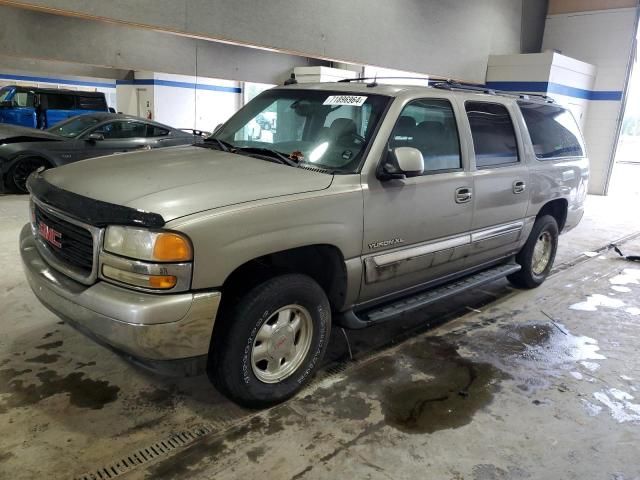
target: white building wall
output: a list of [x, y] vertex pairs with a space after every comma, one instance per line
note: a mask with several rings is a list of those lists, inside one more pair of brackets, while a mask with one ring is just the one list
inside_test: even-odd
[[192, 76], [155, 73], [154, 110], [155, 120], [177, 128], [192, 128], [210, 132], [214, 130], [216, 125], [225, 121], [242, 106], [241, 83], [236, 81]]
[[622, 119], [622, 94], [625, 88], [628, 66], [636, 31], [636, 8], [616, 9], [548, 15], [543, 42], [543, 49], [556, 49], [564, 54], [595, 65], [597, 69], [593, 90], [592, 101], [589, 102], [589, 111], [584, 128], [584, 132], [591, 164], [590, 193], [605, 194], [607, 187], [616, 147], [618, 126]]
[[587, 113], [591, 102], [589, 98], [595, 82], [596, 69], [593, 65], [550, 51], [534, 54], [495, 56], [490, 57], [487, 75], [487, 85], [494, 88], [498, 89], [547, 95], [559, 104], [570, 109], [583, 130], [586, 123]]
[[229, 80], [151, 72], [135, 72], [134, 80], [118, 81], [118, 110], [130, 114], [152, 119], [176, 128], [195, 129], [212, 132], [216, 125], [225, 121], [242, 106], [242, 83]]

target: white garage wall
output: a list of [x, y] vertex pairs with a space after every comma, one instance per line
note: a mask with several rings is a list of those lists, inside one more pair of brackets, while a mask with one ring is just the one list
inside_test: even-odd
[[124, 113], [146, 117], [177, 128], [191, 128], [212, 132], [216, 125], [225, 121], [242, 106], [242, 82], [194, 76], [169, 74], [154, 72], [135, 72], [134, 79], [118, 81], [118, 108]]
[[559, 50], [564, 54], [595, 65], [597, 70], [587, 118], [583, 129], [591, 163], [590, 193], [605, 194], [612, 165], [617, 139], [618, 126], [622, 119], [622, 99], [627, 77], [627, 70], [636, 32], [636, 8], [621, 8], [615, 9], [550, 15], [547, 18], [543, 43], [543, 48]]

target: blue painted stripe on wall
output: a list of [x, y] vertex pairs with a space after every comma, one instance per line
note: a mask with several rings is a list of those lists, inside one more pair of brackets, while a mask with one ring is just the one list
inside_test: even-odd
[[219, 86], [217, 85], [199, 84], [188, 82], [181, 82], [158, 79], [137, 79], [133, 80], [118, 80], [117, 85], [154, 85], [181, 88], [216, 91], [231, 93], [241, 93], [242, 89], [238, 87]]
[[49, 77], [28, 76], [8, 74], [0, 74], [0, 79], [7, 80], [25, 81], [34, 82], [52, 83], [82, 86], [93, 87], [112, 88], [116, 88], [116, 82], [111, 83], [83, 81]]
[[595, 91], [582, 89], [551, 82], [515, 81], [494, 81], [485, 83], [488, 87], [501, 90], [526, 92], [547, 93], [553, 93], [588, 100], [620, 101], [622, 98], [622, 91]]

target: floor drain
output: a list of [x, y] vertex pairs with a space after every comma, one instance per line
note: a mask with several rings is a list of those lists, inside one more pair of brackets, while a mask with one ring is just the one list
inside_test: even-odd
[[121, 458], [108, 466], [100, 468], [95, 471], [85, 473], [76, 477], [75, 480], [109, 480], [125, 474], [138, 467], [160, 457], [168, 455], [174, 450], [188, 445], [195, 442], [200, 438], [213, 432], [213, 430], [211, 426], [202, 425], [187, 431], [180, 432], [146, 447], [133, 452], [126, 456]]

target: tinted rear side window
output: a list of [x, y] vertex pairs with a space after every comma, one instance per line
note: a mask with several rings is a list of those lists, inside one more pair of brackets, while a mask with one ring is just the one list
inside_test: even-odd
[[75, 98], [73, 95], [63, 94], [42, 94], [41, 96], [46, 98], [46, 107], [44, 107], [48, 109], [63, 110], [71, 110], [75, 109]]
[[169, 134], [169, 130], [156, 126], [152, 125], [148, 125], [147, 128], [147, 137], [159, 137], [166, 136]]
[[104, 98], [100, 97], [86, 96], [79, 96], [78, 99], [78, 108], [85, 110], [96, 110], [103, 111], [107, 110], [107, 106]]
[[470, 124], [474, 147], [477, 167], [479, 168], [512, 164], [519, 161], [516, 137], [511, 117], [506, 107], [500, 104], [481, 102], [466, 102], [465, 107]]
[[563, 108], [554, 105], [518, 102], [528, 129], [535, 153], [537, 158], [541, 160], [559, 158], [583, 156], [584, 151], [578, 126], [572, 114]]

